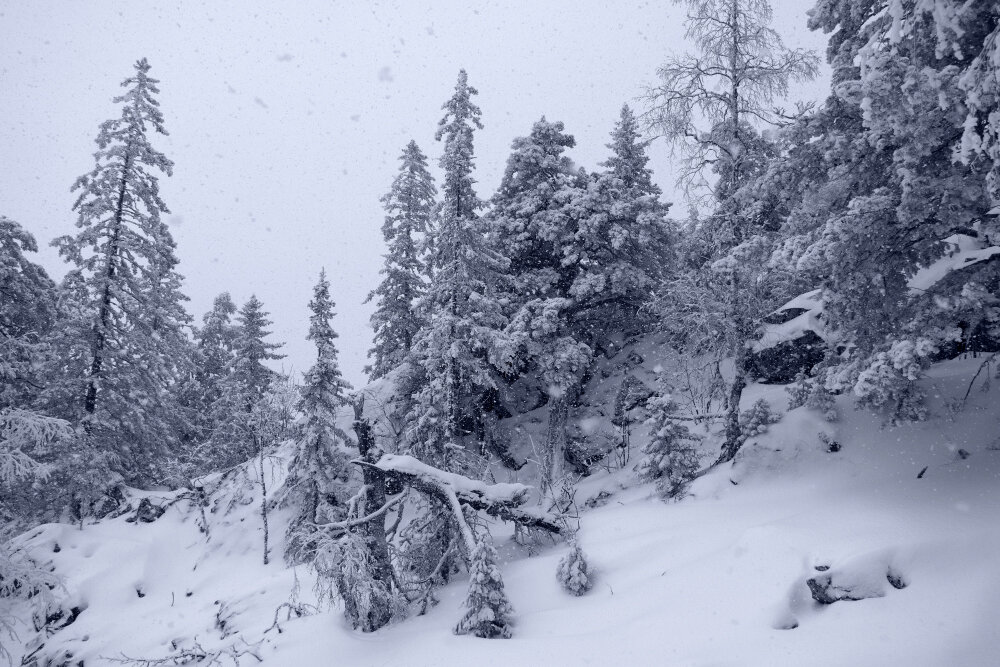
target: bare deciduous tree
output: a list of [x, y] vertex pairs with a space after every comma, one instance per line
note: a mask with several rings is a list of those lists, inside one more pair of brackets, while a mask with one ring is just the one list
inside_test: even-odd
[[768, 0], [673, 0], [687, 7], [686, 37], [694, 42], [695, 52], [671, 57], [657, 70], [660, 83], [647, 89], [645, 121], [652, 130], [670, 141], [676, 156], [680, 157], [678, 181], [688, 195], [710, 192], [717, 195], [719, 187], [711, 188], [705, 171], [722, 160], [732, 166], [727, 181], [739, 183], [741, 165], [757, 137], [756, 126], [778, 123], [785, 115], [772, 104], [787, 94], [791, 82], [811, 79], [817, 73], [818, 57], [809, 50], [786, 48], [777, 32], [770, 26], [772, 11]]

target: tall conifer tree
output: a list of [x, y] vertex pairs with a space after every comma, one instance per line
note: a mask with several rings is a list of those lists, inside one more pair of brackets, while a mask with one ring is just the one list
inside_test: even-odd
[[282, 345], [264, 340], [272, 333], [266, 329], [272, 323], [258, 298], [253, 294], [240, 310], [237, 316], [238, 328], [231, 371], [222, 385], [221, 395], [214, 403], [211, 410], [212, 432], [205, 452], [202, 456], [212, 468], [236, 464], [260, 453], [263, 431], [272, 429], [271, 418], [276, 418], [273, 408], [266, 400], [279, 374], [266, 366], [265, 361], [281, 359], [285, 356], [276, 352]]
[[373, 359], [368, 371], [372, 379], [380, 378], [403, 362], [409, 354], [421, 323], [415, 303], [424, 293], [426, 286], [424, 280], [427, 270], [418, 244], [430, 230], [436, 192], [425, 157], [415, 142], [411, 140], [400, 157], [401, 165], [389, 192], [381, 199], [387, 213], [381, 230], [388, 247], [381, 273], [385, 276], [381, 283], [368, 297], [366, 302], [377, 298], [377, 307], [371, 318], [375, 345], [368, 353]]
[[251, 296], [238, 313], [239, 333], [235, 342], [235, 351], [231, 381], [245, 397], [249, 401], [256, 402], [264, 397], [278, 373], [264, 365], [265, 361], [282, 359], [285, 355], [279, 354], [275, 351], [283, 346], [279, 343], [270, 343], [264, 340], [272, 333], [265, 328], [272, 324], [263, 308], [263, 304], [255, 295]]
[[346, 393], [352, 388], [340, 372], [335, 341], [338, 336], [331, 325], [335, 306], [330, 294], [330, 285], [323, 270], [315, 287], [313, 299], [309, 303], [311, 313], [308, 339], [314, 342], [317, 352], [316, 361], [305, 376], [298, 408], [302, 415], [303, 428], [286, 487], [289, 500], [297, 506], [298, 514], [289, 527], [288, 555], [294, 560], [302, 558], [308, 550], [314, 525], [343, 518], [346, 514], [346, 489], [350, 474], [349, 458], [343, 446], [349, 438], [337, 424], [337, 411], [349, 403]]
[[502, 331], [506, 322], [496, 297], [506, 261], [486, 245], [478, 212], [482, 205], [473, 188], [474, 151], [473, 130], [481, 127], [480, 110], [470, 99], [478, 92], [468, 84], [466, 72], [461, 70], [453, 97], [444, 105], [445, 113], [435, 137], [444, 141], [444, 152], [439, 163], [445, 174], [439, 226], [434, 237], [434, 278], [423, 301], [427, 320], [414, 342], [416, 360], [424, 374], [424, 385], [416, 397], [412, 442], [415, 450], [434, 464], [448, 468], [449, 450], [467, 430], [460, 423], [486, 391], [495, 386], [495, 366], [508, 363], [508, 351]]
[[113, 100], [121, 106], [121, 117], [103, 122], [98, 135], [94, 170], [78, 179], [73, 189], [81, 192], [73, 208], [78, 212], [77, 235], [61, 237], [52, 242], [72, 267], [63, 283], [67, 317], [54, 341], [59, 351], [54, 383], [47, 392], [46, 401], [58, 414], [83, 425], [88, 435], [117, 456], [123, 473], [133, 481], [154, 476], [150, 466], [177, 438], [174, 385], [180, 370], [188, 364], [182, 328], [186, 323], [173, 240], [160, 215], [169, 211], [160, 196], [156, 171], [170, 175], [174, 164], [150, 144], [149, 132], [166, 134], [163, 116], [154, 97], [159, 91], [144, 58], [135, 64], [135, 74], [123, 82], [126, 92]]

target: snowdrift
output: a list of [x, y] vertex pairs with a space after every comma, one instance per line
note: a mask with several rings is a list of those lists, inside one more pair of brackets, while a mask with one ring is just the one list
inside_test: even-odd
[[[612, 665], [993, 665], [1000, 648], [993, 611], [1000, 593], [1000, 519], [1000, 390], [977, 383], [963, 409], [959, 402], [982, 359], [938, 363], [926, 381], [933, 418], [920, 424], [885, 429], [879, 416], [854, 410], [848, 397], [839, 398], [840, 421], [830, 423], [804, 407], [792, 411], [747, 445], [735, 462], [698, 478], [683, 501], [665, 503], [653, 497], [651, 486], [636, 484], [629, 465], [598, 472], [578, 483], [577, 500], [583, 508], [579, 538], [596, 576], [591, 592], [576, 598], [559, 588], [554, 571], [569, 547], [562, 543], [530, 552], [511, 541], [507, 525], [492, 524], [516, 618], [513, 639], [496, 641], [454, 636], [450, 630], [460, 615], [467, 582], [459, 579], [441, 591], [437, 607], [368, 635], [348, 629], [338, 608], [316, 606], [313, 575], [306, 567], [288, 568], [280, 559], [286, 514], [271, 514], [271, 564], [264, 566], [258, 468], [251, 464], [207, 480], [205, 502], [171, 493], [136, 492], [131, 499], [136, 508], [144, 496], [166, 511], [152, 522], [130, 521], [135, 512], [83, 526], [45, 525], [19, 538], [39, 561], [49, 564], [65, 583], [58, 612], [36, 633], [26, 617], [11, 651], [25, 665], [109, 665], [118, 660], [154, 660], [182, 654], [218, 656], [222, 665]], [[646, 379], [657, 360], [652, 345], [635, 361], [593, 383], [585, 402], [603, 425], [610, 410], [605, 399], [627, 371]], [[780, 410], [787, 405], [781, 387], [754, 385], [743, 396], [747, 406], [762, 396]], [[265, 461], [269, 489], [282, 482], [288, 450]], [[526, 413], [507, 426], [528, 433], [540, 428], [539, 413]], [[518, 473], [497, 473], [498, 480], [531, 483], [530, 465]], [[638, 431], [632, 448], [643, 444]]]

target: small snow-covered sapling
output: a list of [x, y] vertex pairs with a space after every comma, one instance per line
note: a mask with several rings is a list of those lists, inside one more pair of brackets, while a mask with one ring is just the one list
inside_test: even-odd
[[575, 596], [581, 596], [592, 588], [592, 573], [584, 553], [577, 542], [574, 539], [571, 543], [571, 550], [560, 561], [557, 568], [556, 576], [563, 589]]

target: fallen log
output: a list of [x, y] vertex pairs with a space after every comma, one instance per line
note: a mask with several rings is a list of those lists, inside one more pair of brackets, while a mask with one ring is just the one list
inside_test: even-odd
[[440, 470], [409, 456], [385, 454], [374, 463], [361, 459], [351, 462], [373, 472], [377, 470], [386, 480], [410, 487], [436, 498], [449, 507], [452, 496], [460, 503], [502, 520], [512, 522], [528, 528], [537, 528], [559, 535], [563, 529], [555, 515], [523, 507], [531, 488], [522, 484], [508, 483], [487, 484], [458, 474]]

